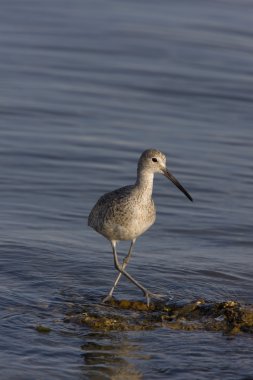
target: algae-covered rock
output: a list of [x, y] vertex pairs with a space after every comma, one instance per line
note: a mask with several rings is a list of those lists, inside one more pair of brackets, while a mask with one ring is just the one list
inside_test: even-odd
[[151, 324], [143, 319], [127, 318], [123, 316], [115, 315], [108, 315], [106, 316], [97, 314], [90, 312], [92, 313], [84, 313], [74, 316], [72, 315], [65, 318], [65, 322], [72, 322], [85, 325], [95, 330], [99, 330], [104, 332], [111, 331], [129, 331], [148, 330], [153, 329], [154, 325]]
[[152, 303], [149, 307], [144, 303], [140, 301], [132, 301], [111, 299], [106, 305], [86, 305], [83, 310], [77, 313], [70, 313], [66, 320], [67, 321], [85, 325], [93, 329], [104, 331], [112, 331], [145, 330], [160, 327], [189, 331], [197, 330], [220, 331], [227, 334], [248, 333], [253, 333], [253, 306], [240, 305], [237, 301], [227, 301], [218, 303], [214, 302], [208, 302], [204, 300], [199, 300], [189, 303], [171, 303], [167, 304], [163, 302]]

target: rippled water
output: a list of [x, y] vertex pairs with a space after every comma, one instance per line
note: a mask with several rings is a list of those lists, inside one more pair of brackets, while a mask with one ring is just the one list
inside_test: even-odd
[[[128, 271], [154, 291], [168, 294], [175, 299], [193, 300], [200, 297], [211, 300], [235, 299], [240, 302], [253, 303], [252, 286], [253, 143], [253, 91], [253, 28], [252, 19], [253, 5], [251, 1], [133, 1], [21, 1], [2, 1], [0, 17], [0, 75], [1, 81], [0, 104], [1, 122], [0, 219], [1, 321], [0, 365], [2, 379], [171, 379], [253, 379], [252, 360], [252, 337], [241, 336], [231, 340], [219, 334], [204, 332], [178, 332], [162, 329], [144, 332], [102, 333], [64, 323], [63, 319], [68, 306], [100, 301], [110, 288], [115, 274], [109, 243], [87, 227], [87, 216], [93, 204], [102, 193], [135, 181], [136, 162], [142, 150], [152, 147], [162, 150], [168, 155], [168, 166], [196, 200], [192, 204], [162, 176], [156, 178], [154, 195], [158, 211], [157, 223], [138, 240]], [[123, 279], [116, 293], [118, 297], [140, 298], [141, 294]], [[34, 329], [38, 324], [53, 328], [50, 334], [40, 334]], [[123, 254], [128, 248], [124, 242], [119, 250]]]

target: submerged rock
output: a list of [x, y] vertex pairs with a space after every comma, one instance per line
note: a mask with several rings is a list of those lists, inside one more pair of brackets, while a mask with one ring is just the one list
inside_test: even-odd
[[242, 332], [253, 333], [253, 307], [250, 305], [242, 305], [235, 301], [229, 301], [217, 303], [203, 300], [199, 300], [189, 303], [175, 303], [167, 304], [162, 302], [152, 303], [149, 307], [144, 303], [140, 301], [133, 301], [113, 299], [105, 305], [86, 305], [83, 309], [76, 312], [70, 312], [64, 321], [87, 325], [90, 328], [102, 331], [113, 331], [144, 330], [153, 329], [160, 326], [178, 330], [186, 330], [191, 331], [196, 330], [219, 331], [228, 334], [236, 334]]
[[36, 331], [40, 333], [46, 334], [51, 332], [51, 328], [50, 328], [46, 326], [41, 325], [37, 325], [35, 328]]

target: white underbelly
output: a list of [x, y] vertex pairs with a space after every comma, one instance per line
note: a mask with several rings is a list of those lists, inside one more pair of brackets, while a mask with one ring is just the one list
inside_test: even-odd
[[144, 232], [152, 226], [155, 220], [155, 214], [152, 219], [146, 220], [141, 220], [137, 218], [131, 220], [131, 223], [128, 223], [123, 225], [119, 223], [115, 223], [111, 222], [106, 224], [103, 229], [102, 234], [110, 240], [132, 240], [143, 234]]

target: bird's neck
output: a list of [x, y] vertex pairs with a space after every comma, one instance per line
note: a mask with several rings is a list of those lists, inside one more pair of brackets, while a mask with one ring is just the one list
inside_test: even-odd
[[153, 187], [154, 173], [146, 170], [139, 170], [138, 168], [137, 174], [136, 187], [142, 196], [148, 199], [151, 199], [153, 190]]

